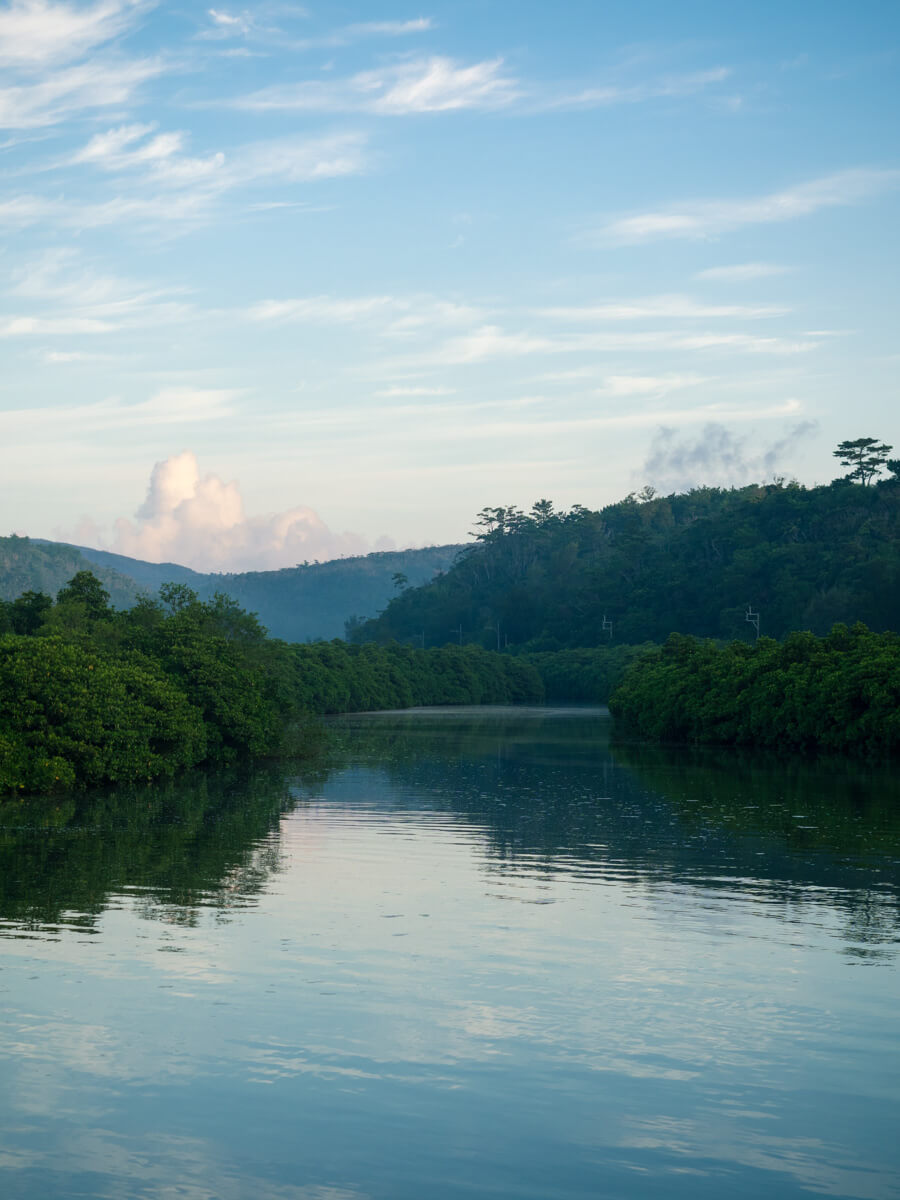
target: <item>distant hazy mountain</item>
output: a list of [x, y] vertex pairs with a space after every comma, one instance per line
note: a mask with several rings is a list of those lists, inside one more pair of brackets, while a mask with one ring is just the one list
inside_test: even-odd
[[[155, 592], [161, 584], [168, 582], [184, 583], [196, 589], [209, 577], [184, 566], [172, 563], [151, 563], [117, 554], [87, 547], [70, 547], [77, 550], [87, 559], [95, 565], [93, 569], [98, 573], [97, 568], [110, 569], [133, 580], [141, 586], [141, 590]], [[58, 543], [44, 543], [50, 545], [62, 545]]]
[[318, 638], [343, 637], [345, 620], [354, 616], [364, 618], [381, 612], [398, 592], [393, 576], [404, 575], [410, 586], [423, 585], [451, 567], [462, 546], [441, 546], [420, 549], [376, 553], [272, 571], [200, 576], [186, 582], [204, 597], [218, 590], [232, 596], [243, 608], [256, 613], [273, 636], [295, 641]]
[[0, 538], [0, 597], [11, 600], [26, 590], [42, 591], [53, 596], [79, 570], [89, 569], [102, 579], [117, 607], [128, 607], [141, 592], [154, 593], [163, 582], [184, 583], [204, 598], [219, 590], [234, 598], [242, 607], [256, 613], [273, 636], [293, 641], [344, 636], [344, 622], [350, 617], [371, 618], [384, 608], [397, 593], [394, 575], [404, 575], [410, 586], [422, 585], [450, 568], [461, 547], [456, 545], [378, 553], [272, 571], [231, 574], [203, 574], [174, 563], [154, 564], [96, 549], [27, 538]]

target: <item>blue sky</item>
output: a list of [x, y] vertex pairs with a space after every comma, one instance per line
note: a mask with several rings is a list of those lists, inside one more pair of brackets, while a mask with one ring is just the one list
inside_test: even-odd
[[462, 540], [481, 506], [551, 499], [597, 507], [649, 482], [665, 490], [786, 474], [811, 483], [834, 477], [833, 446], [844, 437], [877, 436], [897, 443], [898, 89], [900, 10], [896, 4], [518, 3], [258, 5], [213, 7], [104, 0], [85, 5], [30, 1], [0, 6], [0, 468], [6, 529], [109, 545], [128, 553], [215, 568], [282, 565], [380, 546]]

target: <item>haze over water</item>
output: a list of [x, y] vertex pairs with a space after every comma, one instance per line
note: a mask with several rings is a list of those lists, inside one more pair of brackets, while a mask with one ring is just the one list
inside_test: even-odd
[[0, 807], [0, 1192], [6, 1199], [92, 1197], [336, 1200], [480, 1197], [846, 1197], [886, 1200], [900, 1190], [897, 1142], [900, 813], [897, 781], [888, 770], [610, 745], [602, 710], [451, 710], [338, 719], [342, 747], [327, 770], [196, 776], [169, 787]]

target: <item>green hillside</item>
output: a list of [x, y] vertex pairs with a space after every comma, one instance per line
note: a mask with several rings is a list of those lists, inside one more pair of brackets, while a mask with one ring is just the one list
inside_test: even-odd
[[202, 583], [190, 582], [202, 597], [209, 597], [216, 591], [225, 592], [244, 608], [256, 613], [273, 636], [296, 642], [310, 639], [343, 637], [347, 619], [373, 617], [388, 605], [397, 592], [395, 576], [405, 576], [411, 586], [429, 582], [438, 573], [448, 570], [462, 548], [458, 546], [440, 546], [421, 549], [378, 553], [298, 566], [277, 571], [205, 576]]
[[116, 607], [129, 607], [142, 589], [134, 579], [110, 566], [96, 566], [76, 547], [63, 544], [33, 540], [13, 535], [0, 538], [0, 599], [12, 600], [26, 592], [39, 592], [53, 597], [79, 571], [92, 570], [102, 581]]
[[779, 483], [734, 489], [702, 488], [658, 498], [648, 491], [594, 512], [580, 506], [558, 513], [549, 501], [538, 501], [528, 515], [514, 508], [484, 508], [477, 518], [477, 536], [452, 569], [427, 586], [404, 591], [379, 618], [355, 632], [356, 639], [441, 644], [449, 640], [541, 650], [664, 641], [671, 632], [726, 639], [752, 639], [756, 633], [746, 619], [747, 605], [760, 614], [760, 633], [779, 639], [800, 628], [824, 635], [835, 622], [864, 622], [871, 630], [900, 630], [900, 477], [865, 486], [845, 479], [821, 488]]
[[155, 593], [163, 583], [184, 583], [205, 600], [220, 591], [256, 615], [273, 636], [296, 642], [343, 637], [347, 619], [375, 617], [397, 593], [397, 577], [402, 577], [411, 585], [418, 585], [449, 569], [462, 547], [440, 546], [371, 554], [273, 571], [206, 575], [176, 564], [145, 562], [101, 550], [25, 538], [0, 538], [0, 598], [12, 599], [29, 590], [54, 595], [77, 571], [90, 569], [103, 581], [116, 607], [128, 607], [140, 593]]

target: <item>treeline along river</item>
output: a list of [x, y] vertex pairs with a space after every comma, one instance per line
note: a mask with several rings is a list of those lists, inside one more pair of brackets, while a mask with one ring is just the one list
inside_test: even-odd
[[770, 639], [724, 645], [673, 634], [663, 646], [610, 646], [519, 654], [491, 652], [473, 644], [417, 649], [396, 643], [350, 645], [339, 640], [299, 646], [270, 638], [255, 618], [222, 594], [204, 602], [182, 585], [166, 585], [157, 599], [143, 597], [130, 610], [114, 611], [100, 581], [82, 571], [53, 600], [33, 592], [0, 607], [0, 794], [63, 793], [68, 787], [148, 780], [203, 764], [232, 762], [242, 757], [310, 757], [321, 749], [322, 732], [315, 715], [429, 705], [520, 703], [559, 698], [607, 701], [626, 729], [651, 739], [887, 754], [900, 749], [900, 635], [836, 625], [825, 638], [797, 632], [780, 643]]
[[609, 742], [609, 718], [596, 708], [461, 708], [332, 718], [332, 757], [316, 767], [232, 764], [155, 783], [0, 802], [0, 1193], [6, 1198], [217, 1196], [289, 1200], [402, 1200], [513, 1197], [553, 1200], [827, 1196], [887, 1200], [900, 1188], [896, 1140], [900, 918], [900, 783], [888, 767], [863, 762], [770, 758], [739, 749], [685, 750]]
[[204, 602], [183, 585], [165, 585], [157, 598], [142, 596], [130, 610], [111, 609], [108, 594], [91, 572], [79, 572], [54, 601], [39, 593], [26, 593], [10, 604], [0, 603], [0, 793], [62, 792], [74, 785], [128, 782], [167, 776], [199, 764], [276, 756], [310, 757], [321, 748], [321, 728], [311, 717], [322, 714], [436, 704], [525, 702], [542, 699], [544, 685], [530, 662], [468, 646], [444, 646], [416, 652], [404, 645], [351, 647], [339, 640], [298, 646], [270, 638], [256, 619], [223, 594]]

